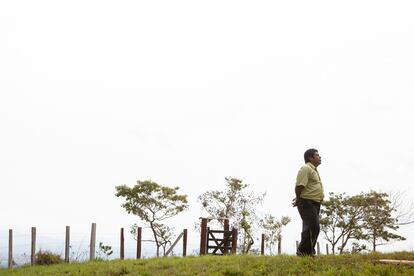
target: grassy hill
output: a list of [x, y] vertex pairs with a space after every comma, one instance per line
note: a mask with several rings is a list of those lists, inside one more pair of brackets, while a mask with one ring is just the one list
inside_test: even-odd
[[280, 255], [282, 256], [252, 256], [248, 255], [242, 256], [209, 256], [180, 258], [176, 257], [170, 258], [156, 258], [140, 260], [131, 260], [97, 261], [85, 263], [63, 264], [47, 266], [22, 267], [10, 270], [0, 269], [0, 275], [106, 275], [110, 276], [121, 275], [223, 275], [231, 276], [242, 275], [357, 275], [414, 275], [414, 265], [394, 265], [377, 263], [379, 259], [395, 259], [414, 260], [414, 252], [398, 252], [400, 253], [327, 256], [318, 256], [314, 258]]

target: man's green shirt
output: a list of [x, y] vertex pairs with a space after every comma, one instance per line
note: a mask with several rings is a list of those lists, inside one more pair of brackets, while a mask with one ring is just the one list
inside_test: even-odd
[[296, 186], [305, 186], [300, 196], [302, 198], [309, 199], [318, 202], [322, 202], [324, 195], [323, 186], [318, 172], [316, 168], [312, 163], [309, 162], [302, 166], [298, 173], [296, 181]]

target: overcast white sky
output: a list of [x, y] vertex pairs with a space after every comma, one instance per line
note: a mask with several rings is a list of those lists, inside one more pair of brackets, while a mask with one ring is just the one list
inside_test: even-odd
[[[285, 250], [293, 254], [295, 240], [299, 239], [301, 222], [296, 210], [290, 206], [297, 171], [303, 162], [303, 153], [309, 146], [319, 149], [323, 163], [319, 168], [327, 192], [345, 192], [350, 195], [363, 191], [404, 191], [408, 201], [414, 199], [414, 131], [414, 80], [414, 5], [411, 1], [84, 1], [1, 1], [0, 6], [0, 229], [5, 232], [10, 228], [29, 232], [32, 225], [46, 232], [64, 231], [66, 224], [80, 232], [89, 232], [91, 222], [97, 222], [99, 231], [118, 233], [119, 227], [127, 227], [136, 220], [119, 206], [123, 202], [114, 196], [116, 184], [134, 185], [137, 180], [151, 179], [163, 185], [178, 186], [189, 196], [190, 210], [173, 221], [177, 231], [183, 227], [191, 229], [202, 213], [195, 199], [204, 191], [223, 188], [225, 176], [241, 178], [257, 192], [268, 192], [260, 213], [270, 212], [276, 216], [289, 215], [293, 221], [285, 230]], [[386, 250], [414, 250], [414, 226], [406, 226], [400, 230], [409, 240], [382, 248]]]

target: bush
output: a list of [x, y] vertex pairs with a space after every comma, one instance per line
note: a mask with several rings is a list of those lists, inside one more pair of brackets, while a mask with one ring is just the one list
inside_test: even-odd
[[41, 250], [35, 254], [35, 264], [38, 265], [45, 265], [58, 264], [62, 262], [64, 262], [63, 261], [60, 256], [60, 255], [52, 253], [53, 252], [47, 251], [41, 251]]

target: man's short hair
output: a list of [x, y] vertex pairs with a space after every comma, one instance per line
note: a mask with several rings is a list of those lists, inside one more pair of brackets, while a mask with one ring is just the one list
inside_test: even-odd
[[313, 157], [316, 152], [317, 154], [318, 150], [312, 148], [307, 150], [306, 150], [304, 154], [304, 157], [305, 163], [310, 162], [309, 158]]

